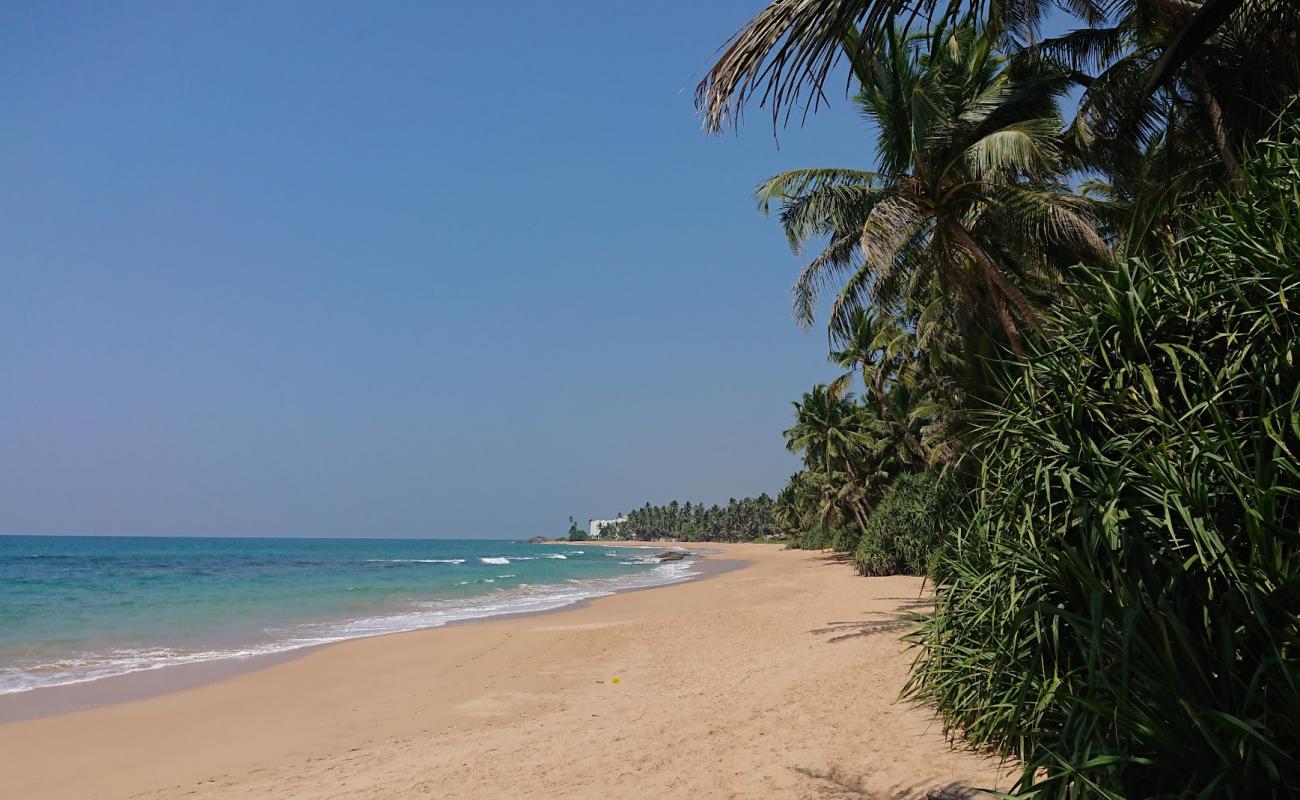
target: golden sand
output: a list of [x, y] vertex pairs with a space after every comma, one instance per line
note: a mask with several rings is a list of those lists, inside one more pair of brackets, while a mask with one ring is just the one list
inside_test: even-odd
[[763, 545], [708, 545], [709, 558], [742, 559], [745, 567], [688, 583], [607, 597], [570, 610], [340, 643], [267, 668], [177, 692], [90, 710], [0, 725], [0, 796], [25, 800], [87, 798], [857, 798], [923, 797], [937, 787], [1005, 785], [994, 763], [948, 748], [931, 716], [896, 700], [912, 658], [900, 641], [901, 621], [921, 601], [922, 581], [911, 578], [862, 579], [828, 556]]

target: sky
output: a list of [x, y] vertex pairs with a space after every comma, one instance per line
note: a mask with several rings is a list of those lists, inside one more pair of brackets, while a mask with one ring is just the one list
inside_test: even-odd
[[751, 190], [764, 177], [795, 166], [869, 166], [871, 135], [838, 92], [829, 109], [775, 137], [766, 111], [753, 108], [739, 133], [707, 138], [693, 109], [692, 90], [719, 44], [762, 5], [761, 0], [619, 4], [586, 1], [441, 4], [425, 2], [7, 3], [0, 7], [0, 252], [0, 534], [500, 537], [563, 533], [571, 515], [583, 521], [674, 498], [712, 503], [777, 490], [799, 464], [782, 446], [794, 398], [831, 377], [824, 331], [801, 332], [789, 312], [789, 287], [802, 260], [789, 252], [776, 220], [757, 213]]

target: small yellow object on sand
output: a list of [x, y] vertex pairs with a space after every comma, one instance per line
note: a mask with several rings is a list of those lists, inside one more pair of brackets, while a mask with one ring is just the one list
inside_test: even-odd
[[616, 677], [615, 677], [613, 678], [612, 678], [611, 682], [616, 684], [620, 682], [620, 678]]

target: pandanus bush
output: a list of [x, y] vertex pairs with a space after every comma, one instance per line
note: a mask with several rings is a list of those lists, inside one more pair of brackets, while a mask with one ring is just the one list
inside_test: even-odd
[[902, 474], [893, 480], [881, 501], [872, 513], [853, 553], [853, 563], [859, 573], [868, 576], [899, 575], [927, 575], [932, 571], [935, 558], [941, 553], [958, 507], [957, 486], [953, 475], [924, 472]]
[[1135, 257], [1080, 277], [1077, 303], [1053, 311], [1030, 359], [1006, 364], [1002, 400], [981, 416], [982, 434], [973, 446], [983, 467], [967, 520], [953, 527], [949, 555], [937, 566], [936, 612], [914, 636], [919, 655], [908, 693], [940, 710], [950, 734], [1022, 760], [1019, 796], [1041, 798], [1290, 798], [1300, 789], [1300, 332], [1300, 126], [1289, 125], [1242, 163], [1244, 190], [1206, 202], [1176, 249], [1149, 260]]

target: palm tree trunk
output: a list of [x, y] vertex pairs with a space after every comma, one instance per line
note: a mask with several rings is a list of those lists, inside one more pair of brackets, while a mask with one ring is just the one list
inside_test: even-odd
[[862, 511], [856, 502], [849, 504], [861, 532], [865, 536], [866, 534], [866, 526]]
[[1244, 181], [1241, 167], [1231, 149], [1221, 107], [1211, 91], [1202, 71], [1199, 66], [1194, 65], [1192, 69], [1197, 97], [1205, 107], [1209, 119], [1212, 136], [1216, 149], [1227, 170], [1233, 192], [1238, 193], [1244, 192]]
[[961, 223], [951, 217], [945, 217], [942, 222], [949, 233], [974, 259], [981, 271], [995, 307], [995, 311], [1014, 351], [1022, 357], [1025, 353], [1022, 337], [1005, 302], [1009, 299], [1025, 321], [1036, 330], [1040, 329], [1033, 310], [1018, 289], [1003, 275], [986, 251], [974, 239]]
[[[862, 510], [856, 502], [849, 502], [850, 508], [862, 534], [866, 535], [866, 526]], [[845, 470], [851, 483], [857, 484], [857, 480], [847, 455], [845, 458]]]
[[906, 445], [913, 453], [918, 458], [921, 465], [926, 465], [929, 461], [929, 455], [919, 441], [911, 431], [905, 420], [896, 420], [895, 423], [899, 430]]
[[1000, 322], [1007, 333], [1012, 347], [1016, 355], [1024, 357], [1026, 353], [1022, 338], [1004, 299], [994, 293], [995, 310]]

